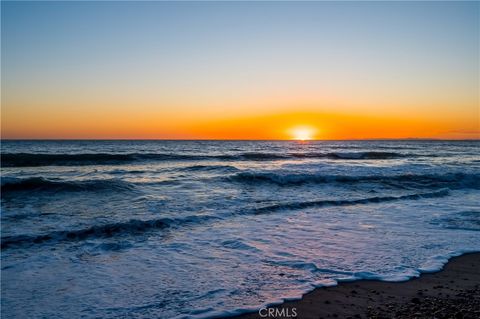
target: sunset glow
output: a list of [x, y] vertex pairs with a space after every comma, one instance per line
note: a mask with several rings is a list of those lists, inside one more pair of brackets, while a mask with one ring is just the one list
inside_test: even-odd
[[[478, 2], [438, 3], [381, 2], [358, 5], [328, 2], [201, 2], [193, 4], [170, 2], [142, 2], [140, 6], [132, 2], [4, 2], [2, 6], [2, 75], [1, 132], [4, 139], [334, 139], [406, 138], [467, 139], [480, 137]], [[289, 129], [304, 123], [321, 129], [320, 135], [310, 130], [293, 133]]]
[[301, 127], [296, 127], [291, 130], [292, 138], [295, 140], [303, 141], [310, 140], [314, 139], [314, 134], [315, 130], [313, 128], [306, 126], [299, 126]]

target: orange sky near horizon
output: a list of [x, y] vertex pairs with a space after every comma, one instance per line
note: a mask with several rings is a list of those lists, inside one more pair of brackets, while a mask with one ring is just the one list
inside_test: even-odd
[[241, 116], [226, 118], [201, 118], [193, 116], [183, 117], [179, 114], [167, 116], [138, 113], [122, 116], [103, 118], [82, 112], [72, 119], [68, 114], [50, 115], [44, 118], [40, 117], [25, 118], [14, 126], [2, 124], [2, 139], [29, 139], [33, 137], [40, 139], [183, 139], [284, 140], [295, 139], [294, 129], [304, 127], [313, 131], [312, 138], [321, 140], [366, 139], [384, 138], [389, 139], [416, 138], [451, 139], [479, 139], [480, 135], [478, 119], [464, 120], [462, 126], [463, 130], [455, 130], [459, 120], [438, 119], [434, 121], [414, 117], [408, 118], [382, 116], [333, 113], [323, 113], [311, 112], [287, 112], [276, 114]]

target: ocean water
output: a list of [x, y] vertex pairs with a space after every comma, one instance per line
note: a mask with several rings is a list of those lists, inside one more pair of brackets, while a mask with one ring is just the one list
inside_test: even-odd
[[334, 285], [341, 281], [369, 278], [390, 281], [400, 281], [440, 269], [451, 256], [480, 249], [480, 141], [339, 141], [335, 142], [211, 141], [2, 141], [1, 242], [2, 247], [1, 310], [3, 318], [201, 318], [237, 314], [300, 296], [316, 287]]

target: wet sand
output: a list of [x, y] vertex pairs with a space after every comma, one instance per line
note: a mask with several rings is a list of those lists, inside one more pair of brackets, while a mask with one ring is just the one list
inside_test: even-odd
[[[268, 309], [261, 310], [262, 317], [259, 312], [232, 317], [237, 319], [280, 318], [318, 319], [323, 318], [466, 318], [480, 318], [480, 253], [472, 253], [453, 258], [448, 263], [443, 270], [435, 273], [423, 274], [419, 277], [405, 282], [394, 283], [366, 280], [342, 283], [334, 287], [319, 288], [305, 295], [301, 300], [286, 302], [280, 306], [273, 307], [277, 316], [267, 316]], [[291, 316], [296, 313], [296, 317]]]

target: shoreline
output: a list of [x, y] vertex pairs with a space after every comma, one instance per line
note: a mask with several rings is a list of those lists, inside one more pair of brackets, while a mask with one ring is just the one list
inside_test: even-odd
[[429, 273], [423, 273], [419, 276], [402, 282], [388, 282], [376, 280], [359, 280], [348, 282], [340, 282], [337, 286], [325, 287], [319, 287], [304, 295], [298, 300], [286, 301], [281, 304], [272, 306], [262, 310], [260, 315], [258, 311], [222, 318], [239, 319], [249, 319], [272, 318], [279, 319], [288, 318], [309, 319], [332, 318], [463, 318], [480, 318], [480, 252], [473, 252], [450, 258], [441, 270]]

